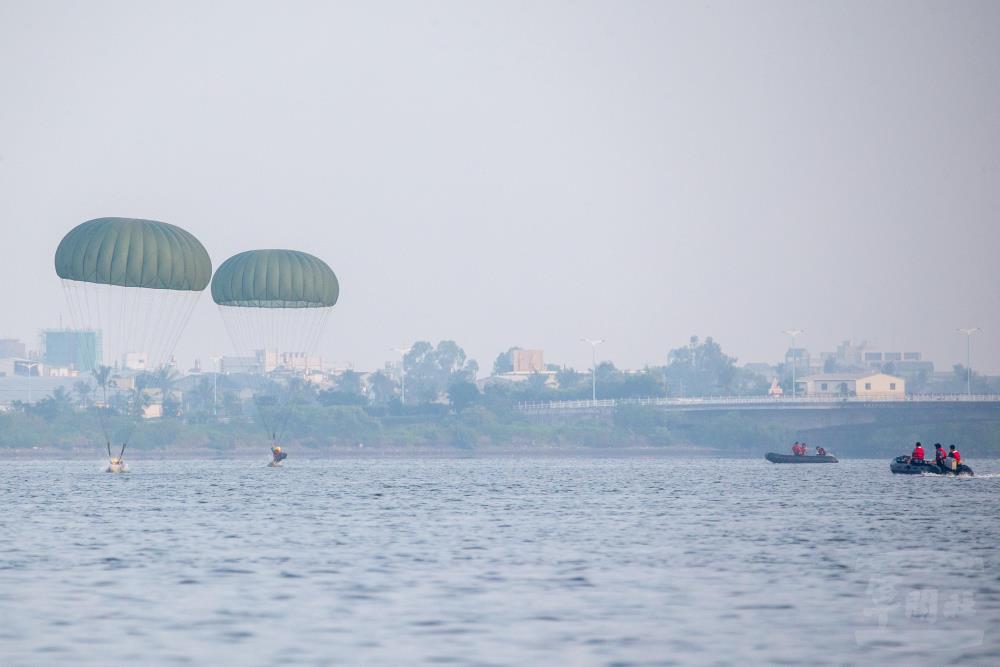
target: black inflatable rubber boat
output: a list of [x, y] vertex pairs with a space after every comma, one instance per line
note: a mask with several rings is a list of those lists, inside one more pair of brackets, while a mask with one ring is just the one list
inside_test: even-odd
[[948, 466], [937, 465], [936, 463], [927, 461], [913, 461], [910, 456], [903, 455], [895, 458], [890, 464], [890, 469], [893, 474], [912, 474], [963, 475], [974, 476], [973, 470], [968, 466], [960, 463], [954, 471]]
[[809, 463], [838, 463], [838, 459], [835, 456], [829, 455], [820, 456], [816, 455], [787, 455], [768, 452], [765, 456], [765, 459], [773, 463], [792, 463], [796, 464]]

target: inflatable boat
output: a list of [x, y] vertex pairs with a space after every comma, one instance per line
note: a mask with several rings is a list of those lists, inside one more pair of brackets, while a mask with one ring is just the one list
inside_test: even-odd
[[904, 455], [895, 458], [890, 464], [890, 469], [893, 474], [909, 474], [914, 475], [925, 474], [948, 475], [961, 475], [974, 476], [973, 470], [968, 466], [964, 464], [958, 464], [955, 470], [946, 465], [939, 465], [933, 462], [927, 461], [913, 461], [910, 456]]
[[765, 456], [765, 459], [773, 463], [793, 463], [797, 464], [806, 463], [838, 463], [838, 459], [832, 455], [788, 455], [768, 452]]

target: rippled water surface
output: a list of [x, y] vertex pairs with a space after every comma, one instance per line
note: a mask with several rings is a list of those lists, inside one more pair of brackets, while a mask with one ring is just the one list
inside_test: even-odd
[[774, 465], [761, 461], [556, 457], [524, 458], [290, 460], [283, 469], [267, 469], [261, 461], [134, 461], [128, 475], [102, 474], [98, 462], [37, 462], [6, 467], [0, 485], [0, 665], [240, 664], [245, 665], [400, 664], [758, 664], [1000, 664], [1000, 461], [969, 461], [980, 476], [974, 479], [892, 476], [887, 461], [850, 461], [835, 465]]

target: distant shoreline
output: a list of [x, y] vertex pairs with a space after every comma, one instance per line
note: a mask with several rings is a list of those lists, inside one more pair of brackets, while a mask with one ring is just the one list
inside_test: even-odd
[[[691, 458], [749, 460], [764, 460], [764, 451], [754, 455], [741, 455], [735, 452], [701, 447], [667, 446], [657, 447], [590, 447], [494, 448], [462, 449], [443, 446], [437, 447], [402, 448], [398, 447], [332, 448], [321, 453], [311, 448], [290, 449], [289, 465], [298, 460], [334, 460], [391, 458], [395, 459], [416, 458], [422, 459], [557, 458], [601, 458], [614, 459], [637, 458]], [[221, 453], [216, 450], [138, 450], [130, 454], [126, 451], [126, 459], [133, 463], [144, 461], [240, 461], [266, 461], [269, 457], [267, 450], [258, 448], [242, 448], [235, 451]], [[7, 458], [19, 461], [35, 460], [58, 461], [102, 460], [106, 458], [96, 449], [92, 451], [77, 449], [70, 451], [53, 448], [6, 449]], [[885, 457], [851, 457], [847, 460], [883, 461]]]

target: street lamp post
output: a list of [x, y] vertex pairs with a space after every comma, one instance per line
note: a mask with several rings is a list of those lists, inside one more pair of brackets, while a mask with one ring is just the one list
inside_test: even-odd
[[28, 379], [27, 382], [27, 401], [29, 405], [32, 403], [32, 384], [31, 380], [32, 376], [32, 370], [38, 368], [39, 362], [35, 361], [30, 361], [26, 363], [27, 371], [27, 375]]
[[791, 345], [790, 349], [792, 352], [792, 398], [796, 398], [796, 372], [797, 360], [795, 350], [795, 344], [797, 336], [805, 332], [799, 329], [788, 329], [783, 332], [791, 337]]
[[596, 402], [596, 372], [597, 368], [596, 361], [596, 346], [604, 342], [604, 339], [596, 339], [580, 338], [581, 342], [585, 342], [590, 344], [592, 348], [592, 400]]
[[967, 395], [971, 395], [971, 345], [971, 335], [981, 330], [977, 327], [973, 327], [971, 328], [959, 328], [957, 331], [967, 336], [967, 361], [966, 365], [967, 375]]
[[218, 417], [217, 404], [217, 382], [219, 373], [221, 370], [221, 364], [222, 356], [218, 357], [210, 357], [210, 360], [214, 362], [215, 366], [215, 372], [213, 375], [213, 416]]
[[411, 351], [412, 347], [408, 347], [404, 348], [391, 348], [391, 350], [401, 354], [401, 404], [405, 404], [405, 355]]

